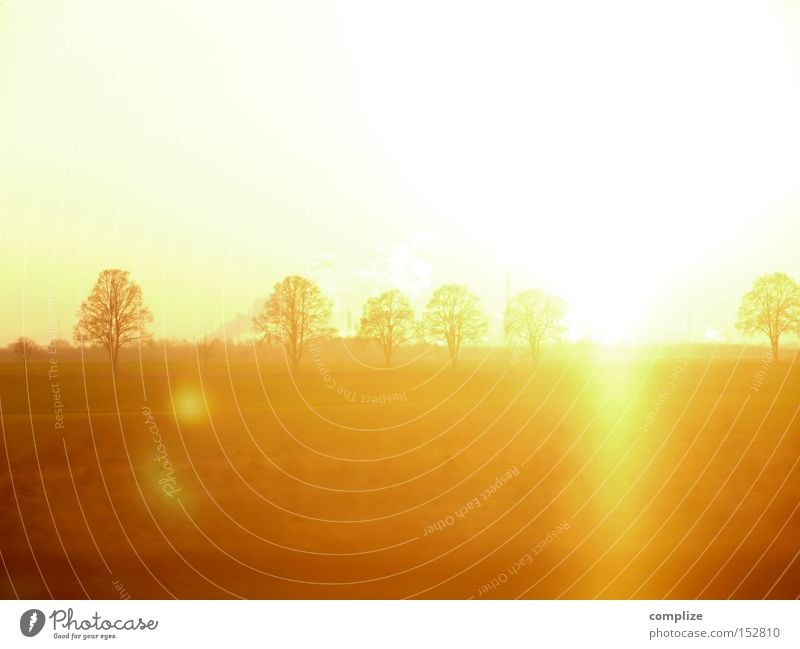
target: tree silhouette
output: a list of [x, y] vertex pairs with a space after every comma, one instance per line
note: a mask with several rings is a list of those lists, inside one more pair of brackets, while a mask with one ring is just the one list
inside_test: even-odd
[[20, 336], [10, 346], [11, 351], [22, 361], [24, 361], [37, 355], [43, 350], [32, 338]]
[[544, 340], [557, 336], [564, 331], [564, 323], [565, 308], [563, 300], [538, 289], [531, 289], [518, 294], [510, 300], [505, 310], [504, 319], [504, 330], [507, 337], [512, 340], [517, 339], [522, 341], [528, 345], [533, 361], [538, 357], [541, 344]]
[[784, 273], [764, 274], [755, 281], [750, 291], [743, 296], [736, 323], [737, 329], [748, 335], [759, 333], [765, 334], [770, 342], [773, 363], [778, 361], [780, 337], [786, 333], [796, 333], [800, 328], [800, 286], [791, 277]]
[[146, 331], [146, 327], [153, 319], [149, 309], [144, 305], [140, 286], [129, 278], [129, 272], [118, 269], [106, 269], [101, 272], [91, 292], [78, 311], [78, 320], [74, 330], [75, 342], [100, 344], [109, 354], [113, 372], [116, 372], [118, 356], [121, 348], [133, 342], [149, 338], [150, 334]]
[[425, 309], [423, 320], [425, 332], [433, 340], [446, 342], [448, 348], [452, 369], [456, 368], [458, 357], [464, 342], [478, 340], [485, 335], [488, 329], [488, 320], [483, 313], [479, 299], [464, 285], [449, 284], [441, 286], [434, 292]]
[[300, 276], [289, 276], [274, 285], [272, 293], [266, 301], [260, 314], [253, 318], [253, 329], [270, 342], [275, 342], [284, 348], [292, 370], [298, 368], [305, 346], [311, 341], [324, 335], [329, 331], [327, 325], [331, 317], [331, 302], [322, 293], [316, 284], [310, 280]]
[[378, 344], [384, 354], [387, 367], [391, 367], [392, 358], [394, 353], [399, 346], [409, 341], [416, 334], [416, 327], [413, 318], [413, 313], [407, 297], [400, 290], [394, 289], [385, 292], [376, 297], [369, 298], [365, 304], [359, 327], [359, 336], [367, 340], [374, 341]]

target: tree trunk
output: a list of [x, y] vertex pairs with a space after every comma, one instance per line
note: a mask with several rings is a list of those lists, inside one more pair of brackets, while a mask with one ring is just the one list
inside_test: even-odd
[[301, 359], [302, 353], [302, 347], [295, 342], [288, 351], [288, 354], [290, 362], [290, 371], [293, 373], [297, 371]]
[[534, 365], [537, 363], [539, 354], [539, 346], [538, 341], [534, 340], [530, 340], [529, 343], [530, 349], [531, 359]]
[[777, 337], [772, 340], [771, 341], [772, 363], [777, 364], [779, 359], [779, 342]]
[[450, 355], [450, 361], [451, 367], [454, 371], [456, 369], [457, 361], [457, 357], [460, 350], [460, 346], [453, 339], [448, 339], [447, 342]]

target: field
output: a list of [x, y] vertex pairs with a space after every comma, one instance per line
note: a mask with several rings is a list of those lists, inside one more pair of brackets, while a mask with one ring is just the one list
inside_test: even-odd
[[47, 598], [794, 598], [800, 596], [800, 421], [800, 366], [789, 349], [777, 366], [765, 363], [756, 349], [695, 346], [596, 353], [570, 349], [548, 353], [538, 364], [502, 349], [473, 350], [451, 371], [438, 349], [400, 360], [395, 370], [369, 366], [379, 359], [339, 352], [307, 357], [293, 376], [273, 357], [217, 355], [204, 364], [186, 354], [123, 358], [115, 382], [102, 356], [83, 363], [74, 357], [0, 363], [0, 395], [2, 416], [0, 586], [3, 597]]

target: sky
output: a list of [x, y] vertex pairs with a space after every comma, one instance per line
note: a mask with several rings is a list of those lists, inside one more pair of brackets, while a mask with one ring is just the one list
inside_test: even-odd
[[562, 296], [569, 306], [570, 336], [613, 342], [737, 339], [733, 324], [739, 299], [759, 274], [781, 270], [800, 279], [800, 3], [767, 1], [571, 2], [268, 2], [200, 3], [188, 1], [4, 0], [0, 13], [0, 344], [24, 334], [40, 340], [70, 336], [77, 308], [102, 268], [123, 267], [141, 284], [157, 336], [192, 338], [246, 315], [287, 273], [312, 276], [335, 302], [335, 325], [357, 322], [364, 299], [393, 286], [407, 291], [418, 311], [439, 283], [465, 283], [478, 294], [497, 325], [507, 293], [537, 287]]

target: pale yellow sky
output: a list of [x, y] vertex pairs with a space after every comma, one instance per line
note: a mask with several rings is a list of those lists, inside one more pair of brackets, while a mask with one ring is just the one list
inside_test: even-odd
[[418, 308], [439, 283], [457, 281], [471, 285], [493, 313], [502, 308], [506, 271], [514, 291], [537, 285], [567, 298], [574, 329], [602, 340], [675, 340], [685, 336], [688, 309], [698, 340], [707, 329], [730, 335], [738, 299], [757, 274], [780, 269], [800, 278], [800, 22], [797, 3], [707, 1], [516, 3], [253, 2], [5, 0], [0, 5], [0, 294], [4, 306], [0, 344], [24, 333], [45, 340], [51, 326], [68, 338], [78, 304], [102, 267], [126, 267], [141, 284], [155, 315], [157, 335], [191, 337], [245, 312], [285, 273], [314, 275], [337, 302], [337, 325], [358, 317], [364, 297], [393, 285], [410, 291]]

